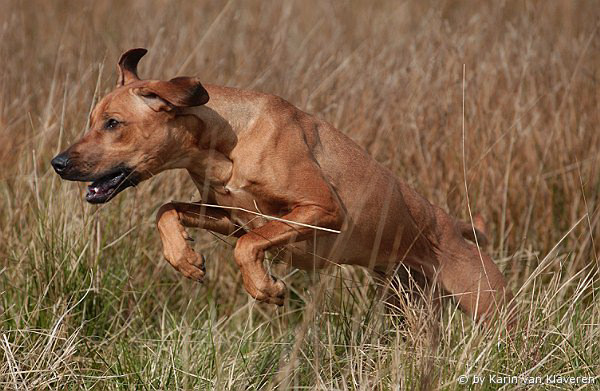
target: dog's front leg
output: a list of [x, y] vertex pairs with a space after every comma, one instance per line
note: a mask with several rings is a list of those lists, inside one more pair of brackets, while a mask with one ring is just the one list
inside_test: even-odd
[[174, 268], [188, 278], [200, 281], [204, 279], [205, 271], [204, 258], [196, 253], [188, 243], [190, 238], [184, 227], [196, 227], [210, 230], [225, 235], [237, 234], [236, 228], [224, 211], [217, 209], [189, 203], [172, 202], [161, 206], [157, 214], [156, 222], [162, 241], [164, 257]]
[[[308, 239], [314, 235], [314, 228], [281, 221], [271, 221], [266, 224], [243, 235], [237, 242], [234, 253], [235, 260], [241, 270], [244, 285], [249, 294], [257, 300], [273, 304], [283, 305], [286, 288], [284, 283], [267, 274], [263, 264], [265, 251], [272, 247]], [[283, 219], [303, 224], [308, 224], [324, 228], [339, 229], [342, 220], [336, 211], [313, 205], [295, 207], [289, 214], [285, 215]], [[323, 231], [316, 231], [317, 235], [322, 235]]]

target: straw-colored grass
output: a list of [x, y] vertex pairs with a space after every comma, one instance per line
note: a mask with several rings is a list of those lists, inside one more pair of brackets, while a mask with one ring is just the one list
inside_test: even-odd
[[[600, 8], [595, 1], [533, 2], [405, 2], [393, 1], [351, 2], [35, 1], [2, 0], [0, 12], [0, 389], [337, 389], [341, 390], [462, 389], [460, 375], [485, 377], [484, 389], [527, 388], [522, 384], [492, 384], [502, 376], [567, 376], [593, 377], [600, 388], [600, 282], [597, 239], [600, 228]], [[194, 230], [196, 249], [208, 255], [207, 280], [202, 286], [182, 278], [162, 258], [153, 215], [163, 202], [197, 200], [197, 193], [184, 172], [167, 172], [99, 207], [85, 204], [82, 184], [60, 181], [48, 165], [52, 156], [81, 135], [95, 100], [114, 86], [116, 60], [123, 50], [141, 46], [151, 50], [140, 66], [141, 77], [170, 78], [179, 75], [196, 75], [207, 82], [276, 93], [303, 109], [331, 122], [430, 200], [467, 219], [466, 184], [471, 211], [484, 215], [492, 243], [487, 247], [515, 290], [521, 315], [519, 331], [510, 342], [498, 330], [476, 327], [451, 302], [443, 307], [441, 321], [419, 306], [407, 305], [402, 319], [386, 314], [374, 294], [370, 278], [362, 269], [344, 266], [312, 274], [273, 264], [272, 269], [291, 289], [284, 309], [254, 303], [245, 292], [231, 253], [232, 241]], [[584, 389], [582, 384], [539, 384], [540, 389]], [[462, 127], [463, 65], [465, 70], [464, 156]]]

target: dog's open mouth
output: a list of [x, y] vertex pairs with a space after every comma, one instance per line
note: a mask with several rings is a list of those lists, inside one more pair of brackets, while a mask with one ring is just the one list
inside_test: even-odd
[[128, 187], [136, 185], [134, 181], [131, 177], [131, 170], [118, 170], [102, 177], [89, 185], [87, 193], [85, 197], [87, 201], [94, 204], [107, 202], [120, 192]]

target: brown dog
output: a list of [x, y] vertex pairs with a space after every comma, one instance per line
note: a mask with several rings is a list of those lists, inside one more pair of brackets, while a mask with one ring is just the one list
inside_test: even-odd
[[158, 210], [157, 223], [167, 261], [187, 277], [201, 281], [205, 274], [204, 259], [191, 249], [185, 227], [199, 227], [225, 235], [237, 235], [234, 258], [242, 273], [244, 286], [250, 295], [260, 301], [282, 305], [286, 289], [283, 283], [266, 273], [263, 263], [265, 251], [276, 248], [288, 249], [292, 265], [304, 269], [322, 268], [330, 263], [361, 265], [380, 275], [391, 275], [400, 263], [417, 270], [455, 297], [463, 311], [479, 318], [493, 313], [510, 299], [504, 278], [490, 258], [464, 237], [475, 240], [477, 231], [469, 224], [454, 219], [401, 182], [351, 140], [332, 126], [300, 110], [277, 96], [217, 86], [203, 86], [196, 78], [180, 77], [168, 81], [140, 80], [135, 69], [146, 49], [133, 49], [123, 54], [119, 62], [119, 78], [116, 89], [101, 100], [91, 114], [91, 128], [81, 139], [51, 161], [61, 178], [77, 181], [92, 181], [85, 199], [92, 203], [105, 203], [123, 190], [168, 169], [186, 168], [200, 191], [203, 203], [167, 203]]

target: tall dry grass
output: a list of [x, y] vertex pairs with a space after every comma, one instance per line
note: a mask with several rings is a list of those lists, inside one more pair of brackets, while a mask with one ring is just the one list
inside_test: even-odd
[[[600, 40], [598, 4], [594, 1], [562, 2], [364, 2], [18, 1], [0, 0], [0, 384], [2, 388], [211, 389], [459, 389], [458, 375], [599, 376], [600, 283], [597, 239], [600, 228]], [[199, 76], [207, 82], [274, 93], [334, 124], [427, 198], [461, 217], [467, 217], [466, 183], [472, 210], [485, 216], [492, 244], [489, 249], [518, 294], [522, 331], [509, 343], [496, 331], [475, 327], [449, 304], [440, 323], [419, 307], [407, 307], [404, 322], [385, 314], [373, 295], [369, 279], [361, 270], [343, 267], [312, 275], [282, 266], [272, 266], [291, 288], [290, 297], [283, 311], [249, 301], [231, 257], [231, 243], [197, 231], [197, 248], [209, 256], [207, 283], [201, 286], [182, 279], [162, 259], [153, 222], [156, 208], [171, 199], [188, 200], [198, 196], [184, 173], [168, 172], [100, 207], [84, 204], [83, 185], [62, 182], [50, 171], [49, 158], [83, 133], [93, 102], [114, 86], [116, 60], [123, 50], [141, 45], [151, 50], [140, 66], [141, 77], [168, 78], [183, 74]], [[464, 157], [462, 131], [462, 67], [466, 70]], [[516, 387], [487, 383], [483, 389]]]

